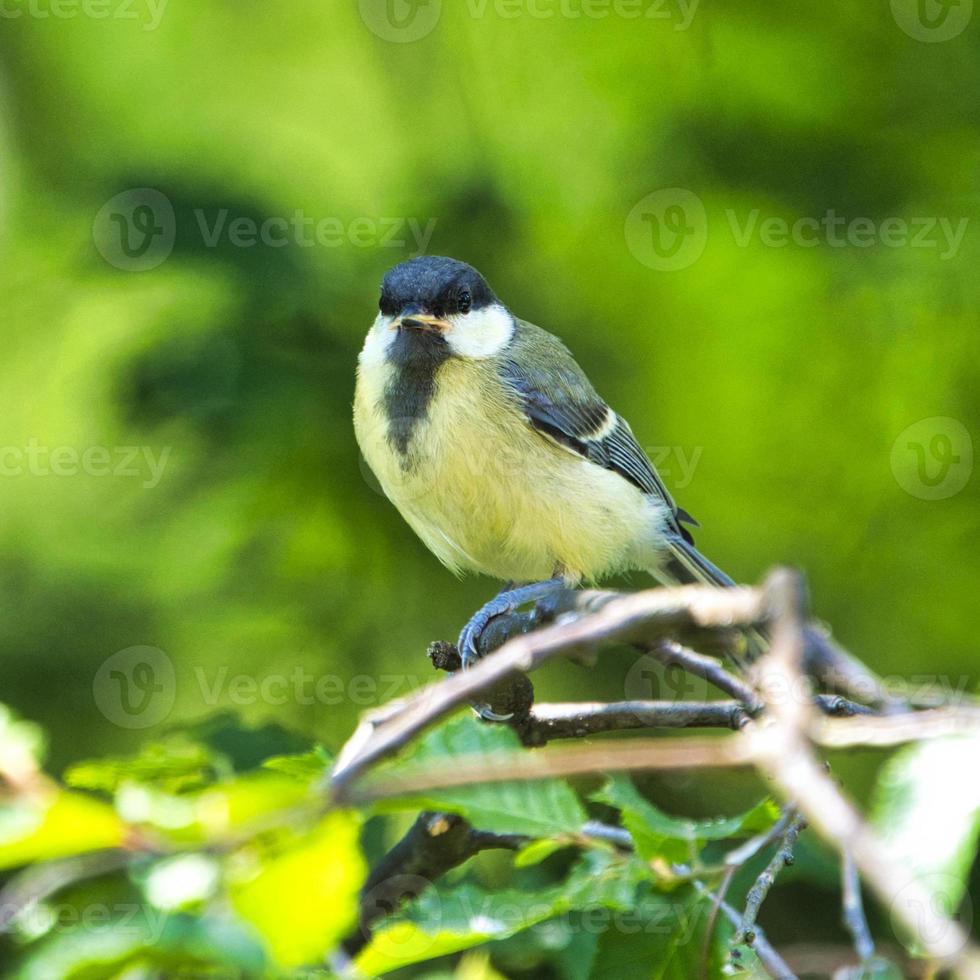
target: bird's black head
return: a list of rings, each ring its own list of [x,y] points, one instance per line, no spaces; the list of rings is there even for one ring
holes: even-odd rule
[[[438,256],[420,256],[397,265],[386,274],[382,284],[379,307],[383,315],[393,317],[410,317],[413,312],[440,318],[477,311],[497,303],[497,299],[484,278],[477,270],[465,263],[451,258]]]

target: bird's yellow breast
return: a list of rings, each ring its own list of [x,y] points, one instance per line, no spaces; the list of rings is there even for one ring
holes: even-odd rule
[[[437,369],[434,391],[424,416],[414,422],[406,453],[402,454],[389,439],[384,393],[394,368],[380,360],[361,358],[355,402],[355,429],[362,452],[387,495],[434,554],[454,571],[475,570],[504,580],[527,581],[547,579],[558,571],[572,579],[592,579],[628,567],[648,567],[651,545],[664,519],[663,509],[625,479],[551,442],[528,424],[513,393],[500,381],[492,362],[450,358]]]

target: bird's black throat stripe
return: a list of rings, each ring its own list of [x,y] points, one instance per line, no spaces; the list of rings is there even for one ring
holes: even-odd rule
[[[401,328],[387,353],[387,360],[396,368],[384,391],[384,408],[388,424],[388,439],[403,457],[407,457],[410,440],[416,425],[426,417],[429,405],[435,391],[436,375],[440,366],[451,356],[449,347],[443,335],[434,331]]]

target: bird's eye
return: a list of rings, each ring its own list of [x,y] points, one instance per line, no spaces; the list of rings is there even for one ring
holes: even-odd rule
[[[459,312],[463,314],[467,314],[470,311],[472,303],[471,295],[469,291],[464,290],[458,295],[457,304]]]

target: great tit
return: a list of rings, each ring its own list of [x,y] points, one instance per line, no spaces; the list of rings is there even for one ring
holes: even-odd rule
[[[662,583],[708,582],[727,587],[734,583],[695,549],[688,527],[698,524],[678,507],[625,420],[600,397],[560,339],[511,313],[474,267],[447,257],[423,256],[398,264],[383,279],[378,312],[359,358],[354,409],[355,430],[360,449],[384,491],[429,549],[453,572],[475,571],[512,583],[531,583],[521,588],[508,588],[478,613],[463,631],[459,646],[464,668],[477,657],[477,637],[490,618],[558,587],[596,581],[619,571],[646,570]]]

